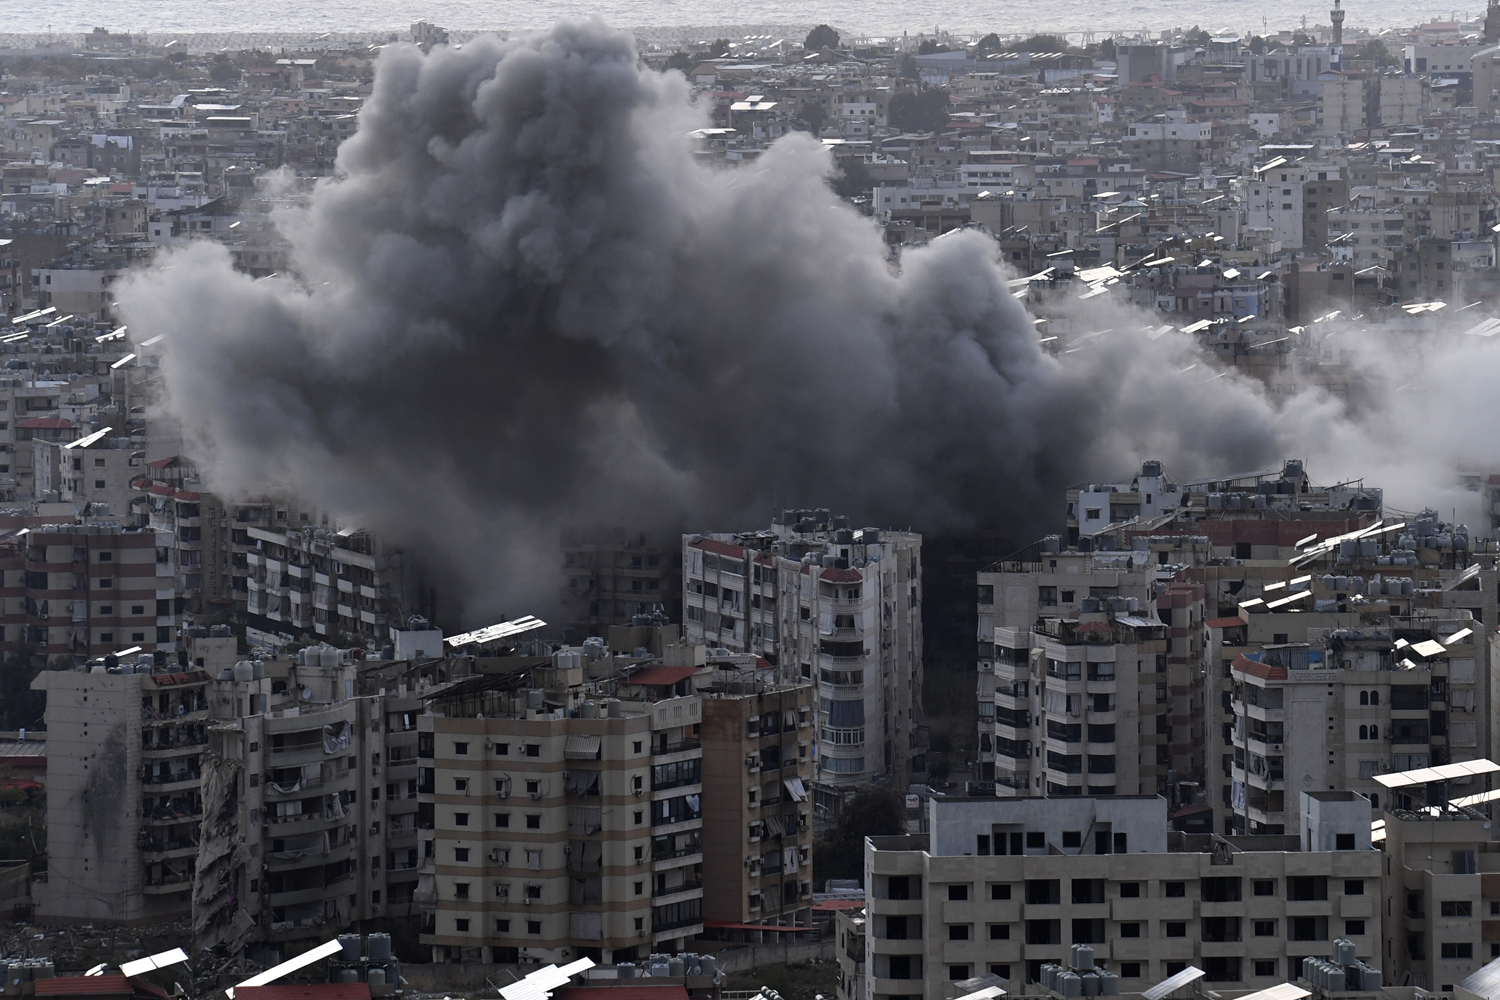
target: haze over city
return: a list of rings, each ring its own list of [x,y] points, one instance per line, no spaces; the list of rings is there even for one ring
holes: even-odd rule
[[[1500,353],[1500,13],[1369,4],[993,8],[487,5],[123,5],[25,0],[0,36],[0,955],[7,996],[48,1000],[865,1000],[1123,997],[1142,1000],[1500,1000],[1500,840],[1493,823],[1500,744]]]

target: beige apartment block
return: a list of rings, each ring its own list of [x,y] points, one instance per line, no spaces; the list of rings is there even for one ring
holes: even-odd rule
[[[1445,804],[1429,807],[1427,786],[1393,790],[1393,807],[1384,811],[1375,835],[1384,837],[1385,868],[1384,905],[1389,915],[1385,929],[1388,982],[1445,992],[1500,955],[1500,848],[1488,817],[1479,809]],[[1445,801],[1441,793],[1434,796],[1439,804]]]
[[[765,925],[807,926],[811,918],[812,845],[810,788],[812,783],[816,709],[812,683],[781,684],[765,662],[746,655],[715,663],[710,682],[699,688],[703,701],[704,818],[703,822],[705,927],[728,940],[778,939],[753,928]]]
[[[1327,957],[1340,936],[1354,942],[1360,959],[1381,966],[1382,919],[1379,901],[1384,856],[1371,849],[1368,806],[1343,792],[1303,795],[1305,827],[1301,838],[1278,838],[1265,849],[1217,838],[1191,837],[1191,849],[1169,850],[1166,801],[1155,797],[930,800],[928,834],[869,838],[866,842],[866,998],[950,996],[954,983],[988,972],[1013,982],[1012,993],[1038,992],[1042,965],[1065,962],[1074,943],[1091,945],[1097,963],[1119,976],[1121,994],[1138,992],[1191,964],[1205,970],[1210,988],[1243,990],[1268,987],[1294,976],[1304,956]]]
[[[689,642],[765,658],[786,682],[812,680],[819,700],[818,745],[812,798],[819,815],[836,815],[846,793],[888,775],[896,789],[906,789],[913,773],[925,766],[921,706],[922,652],[920,536],[913,533],[850,528],[848,518],[822,510],[780,511],[767,531],[683,536],[684,634]]]
[[[644,664],[589,643],[583,650],[565,649],[521,674],[488,674],[455,683],[426,697],[418,729],[424,831],[418,901],[432,916],[431,931],[422,935],[436,961],[455,960],[532,964],[591,957],[597,962],[628,962],[655,952],[679,950],[703,929],[702,700],[689,681],[697,668]],[[629,677],[617,683],[611,678],[628,669]]]
[[[1484,757],[1489,743],[1488,702],[1487,649],[1464,610],[1452,617],[1394,617],[1372,626],[1327,629],[1312,642],[1275,643],[1236,657],[1231,666],[1230,708],[1234,713],[1229,812],[1233,833],[1283,833],[1295,827],[1299,791],[1349,789],[1368,800],[1373,811],[1386,805],[1386,791],[1375,779],[1382,774]],[[1455,795],[1468,790],[1455,784]]]

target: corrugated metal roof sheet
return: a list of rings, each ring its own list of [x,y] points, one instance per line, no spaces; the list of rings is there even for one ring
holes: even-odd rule
[[[368,985],[363,983],[325,983],[321,984],[271,984],[260,986],[247,986],[237,987],[235,992],[236,1000],[370,1000],[371,995]]]

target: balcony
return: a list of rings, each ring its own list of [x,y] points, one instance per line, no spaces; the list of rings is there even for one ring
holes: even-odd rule
[[[660,899],[681,894],[702,890],[704,883],[701,878],[697,880],[663,888],[653,888],[652,895],[654,899]]]
[[[661,756],[693,750],[701,749],[701,741],[697,739],[687,739],[674,743],[653,745],[652,756]]]

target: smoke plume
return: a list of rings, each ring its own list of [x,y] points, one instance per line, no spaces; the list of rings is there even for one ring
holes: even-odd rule
[[[278,223],[291,245],[295,276],[256,281],[235,272],[224,249],[204,241],[133,278],[121,296],[132,330],[169,336],[165,368],[170,407],[214,489],[255,492],[277,482],[386,532],[434,547],[466,572],[470,619],[543,607],[552,599],[559,527],[591,524],[717,530],[765,525],[774,506],[830,506],[866,523],[936,530],[1003,524],[1021,539],[1054,527],[1065,483],[1127,472],[1143,457],[1162,457],[1176,476],[1265,468],[1293,454],[1354,461],[1380,452],[1330,398],[1309,394],[1276,401],[1234,374],[1215,380],[1184,338],[1147,339],[1124,314],[1100,319],[1117,330],[1075,354],[1047,356],[987,237],[958,232],[889,264],[877,229],[830,193],[828,153],[809,137],[792,134],[737,170],[700,164],[687,133],[708,123],[679,75],[644,68],[627,36],[587,22],[511,42],[479,37],[458,49],[385,48],[357,133],[340,148],[336,174]]]

